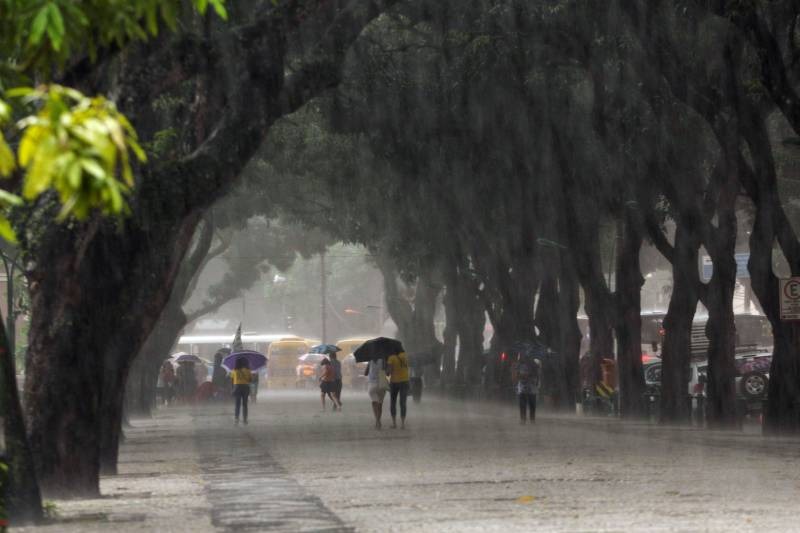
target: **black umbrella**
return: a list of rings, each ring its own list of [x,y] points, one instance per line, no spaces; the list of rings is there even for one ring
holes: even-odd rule
[[[354,351],[354,355],[356,362],[366,362],[372,360],[382,359],[394,354],[405,352],[401,342],[395,339],[383,337],[378,337],[367,341]]]

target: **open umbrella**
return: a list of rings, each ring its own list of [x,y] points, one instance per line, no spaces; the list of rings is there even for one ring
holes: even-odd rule
[[[248,366],[250,370],[256,370],[266,365],[267,361],[267,357],[259,352],[251,351],[241,351],[232,353],[225,357],[222,362],[222,366],[231,372],[235,367],[237,359],[244,357],[248,362]]]
[[[321,353],[308,353],[298,357],[298,361],[302,363],[315,365],[319,363],[326,358],[325,354]]]
[[[529,357],[543,359],[559,359],[559,354],[549,348],[549,347],[538,341],[534,341],[530,342],[526,341],[522,341],[514,343],[513,348],[516,352],[521,354],[524,357]]]
[[[184,353],[174,354],[171,358],[175,363],[191,362],[197,364],[206,364],[206,362],[198,356],[193,354]]]
[[[335,345],[331,344],[320,344],[312,347],[309,353],[316,354],[328,354],[335,353],[341,351],[341,348]]]
[[[394,354],[405,352],[401,342],[395,339],[384,337],[378,337],[367,341],[354,351],[354,355],[356,362],[364,362],[372,360],[382,359]]]

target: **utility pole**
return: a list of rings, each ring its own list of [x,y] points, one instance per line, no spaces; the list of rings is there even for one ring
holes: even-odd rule
[[[321,296],[321,341],[324,345],[327,341],[327,325],[326,321],[327,299],[327,278],[325,257],[325,253],[324,251],[320,253],[320,270],[321,280],[320,284]]]

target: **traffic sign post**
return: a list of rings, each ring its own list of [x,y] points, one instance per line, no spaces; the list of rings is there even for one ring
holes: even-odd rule
[[[791,277],[793,278],[780,279],[779,284],[780,292],[779,296],[780,304],[780,312],[781,320],[788,321],[800,321],[800,277]]]

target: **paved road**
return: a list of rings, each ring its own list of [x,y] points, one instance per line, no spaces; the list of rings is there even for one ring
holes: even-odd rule
[[[535,426],[519,426],[512,408],[425,398],[421,405],[410,405],[408,430],[373,429],[365,393],[347,393],[343,413],[321,412],[314,391],[266,391],[252,409],[250,426],[234,426],[227,407],[162,409],[154,419],[136,421],[122,452],[121,476],[103,480],[104,499],[79,502],[56,502],[63,520],[43,529],[55,531],[435,531],[800,531],[800,441],[766,441],[755,435],[712,433],[689,429],[666,429],[609,420],[541,416]]]

